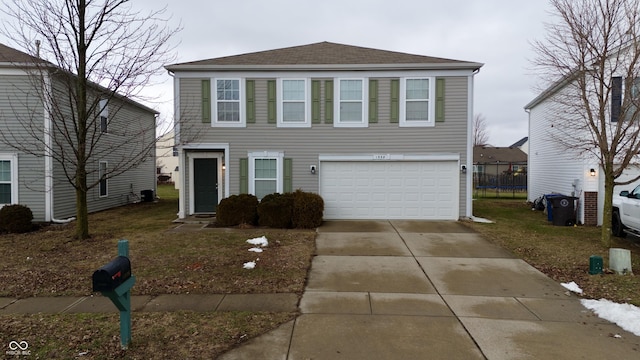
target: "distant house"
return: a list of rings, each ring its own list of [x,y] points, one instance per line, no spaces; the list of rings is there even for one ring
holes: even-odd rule
[[[159,138],[156,144],[156,174],[159,182],[173,182],[176,189],[179,189],[179,175],[178,151],[175,145],[175,140],[174,131],[172,130]]]
[[[174,78],[175,119],[180,119],[180,129],[177,136],[181,177],[179,217],[215,212],[219,200],[232,194],[251,193],[260,198],[270,193],[302,190],[318,193],[325,199],[325,219],[420,219],[455,220],[471,216],[471,172],[465,170],[472,166],[471,131],[472,127],[474,76],[483,64],[478,63],[402,53],[326,42],[176,64],[165,66]]]
[[[0,44],[0,128],[4,133],[4,140],[0,142],[0,207],[9,204],[24,204],[32,210],[35,221],[47,222],[60,220],[75,216],[76,202],[74,189],[68,182],[62,166],[54,160],[51,151],[70,151],[62,145],[65,141],[57,141],[65,134],[55,125],[48,110],[53,104],[43,102],[41,95],[43,83],[35,83],[28,73],[35,61],[44,62],[18,50]],[[107,172],[116,163],[123,160],[134,148],[140,148],[142,143],[151,147],[155,139],[155,131],[141,133],[137,144],[123,145],[116,148],[109,145],[111,138],[114,143],[122,144],[118,140],[123,129],[154,129],[157,112],[129,99],[116,96],[104,102],[93,137],[101,136],[104,141],[95,146],[94,151],[100,157],[88,164],[89,182],[100,182],[87,195],[88,208],[90,212],[98,211],[140,200],[142,190],[155,190],[155,154],[149,154],[149,160],[120,175],[101,181],[102,173]],[[52,65],[47,65],[47,71],[44,75],[45,91],[63,99],[66,95],[61,84],[62,71]],[[42,148],[38,155],[22,153],[10,146],[12,140],[29,139]],[[56,104],[63,113],[72,114],[61,99]],[[20,119],[32,119],[28,127],[24,126]],[[99,86],[91,84],[92,91],[101,92]],[[55,123],[62,126],[64,119]]]
[[[475,146],[473,155],[474,173],[474,187],[476,190],[481,189],[494,189],[500,191],[525,191],[527,188],[527,154],[517,147],[503,147],[481,146]]]
[[[509,147],[514,148],[518,148],[521,150],[526,154],[528,154],[529,146],[529,139],[528,137],[524,137],[515,143],[509,146]]]

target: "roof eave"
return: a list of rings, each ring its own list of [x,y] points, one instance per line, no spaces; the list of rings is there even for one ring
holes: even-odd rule
[[[485,64],[472,62],[461,62],[457,63],[411,63],[389,64],[301,64],[279,65],[213,65],[191,64],[177,64],[164,66],[166,70],[173,72],[178,71],[324,71],[343,71],[366,70],[374,71],[389,70],[468,70],[475,71],[481,68]]]

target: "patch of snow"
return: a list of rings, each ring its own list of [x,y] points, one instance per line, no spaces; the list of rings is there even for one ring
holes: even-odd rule
[[[248,249],[248,251],[253,252],[259,253],[263,252],[263,249],[261,248],[256,247]]]
[[[250,239],[246,241],[248,243],[252,245],[255,245],[264,247],[268,245],[268,241],[266,237],[264,236],[262,236],[262,237]]]
[[[605,299],[595,300],[582,299],[581,301],[582,305],[596,313],[599,317],[614,323],[621,327],[621,328],[638,336],[640,336],[640,308],[630,304],[618,304]]]
[[[561,283],[562,286],[568,290],[574,292],[578,294],[583,294],[583,290],[573,281],[569,283]]]
[[[471,218],[474,222],[483,223],[494,223],[493,221],[486,219],[478,217],[472,216]]]
[[[243,266],[244,269],[254,269],[256,265],[256,263],[255,261],[251,261],[251,262],[244,263]]]

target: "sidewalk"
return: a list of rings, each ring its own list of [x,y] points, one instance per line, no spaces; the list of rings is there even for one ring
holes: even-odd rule
[[[132,311],[153,312],[161,312],[187,310],[203,312],[214,311],[257,311],[280,312],[297,312],[298,295],[294,294],[284,293],[282,294],[213,294],[202,295],[196,294],[180,295],[132,296],[131,301]],[[5,298],[0,298],[0,315],[18,313],[118,313],[117,309],[107,297],[99,296],[87,296],[85,297],[36,297],[23,299]]]

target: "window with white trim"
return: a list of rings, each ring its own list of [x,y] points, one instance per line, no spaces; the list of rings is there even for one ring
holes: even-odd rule
[[[310,91],[308,87],[310,82],[306,79],[278,79],[278,101],[279,111],[277,111],[278,117],[278,127],[310,127],[309,101]]]
[[[337,79],[334,83],[334,92],[336,95],[336,99],[334,107],[335,127],[368,127],[367,116],[367,111],[366,100],[368,95],[366,79]]]
[[[249,192],[254,195],[260,200],[265,196],[276,192],[283,193],[283,162],[284,154],[281,152],[266,152],[255,152],[249,153]]]
[[[99,187],[99,195],[100,197],[104,197],[108,196],[108,181],[105,177],[105,176],[107,172],[107,165],[108,165],[106,161],[100,161],[99,164],[99,180],[100,178]]]
[[[400,126],[407,127],[417,127],[434,126],[435,112],[435,79],[426,77],[427,78],[402,78],[400,84]]]
[[[18,203],[17,174],[17,155],[4,155],[0,154],[0,208],[5,205]]]
[[[108,104],[106,99],[103,99],[99,101],[99,105],[100,115],[99,114],[100,122],[100,130],[103,134],[108,132]]]
[[[241,79],[214,79],[212,91],[214,95],[213,100],[213,126],[242,127],[246,126],[243,112],[243,92],[244,88]]]

